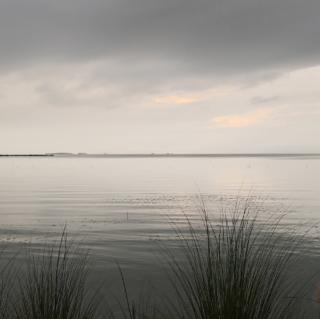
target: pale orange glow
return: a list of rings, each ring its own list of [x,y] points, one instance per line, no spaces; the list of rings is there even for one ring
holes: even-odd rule
[[[165,95],[155,97],[154,101],[156,104],[177,105],[183,105],[190,104],[207,101],[211,99],[214,99],[223,97],[228,96],[229,93],[230,95],[230,90],[222,88],[218,88],[220,89],[213,89],[200,91],[196,91],[191,93],[187,92],[175,94]]]
[[[257,124],[264,121],[265,120],[270,117],[273,112],[273,108],[261,108],[255,111],[243,114],[238,114],[223,116],[216,117],[213,119],[213,123],[215,126],[226,127],[236,128],[241,127],[245,127]]]
[[[172,95],[168,96],[164,96],[158,97],[154,101],[158,104],[167,104],[178,105],[191,104],[197,102],[198,102],[202,99],[201,98],[197,96],[187,95]]]

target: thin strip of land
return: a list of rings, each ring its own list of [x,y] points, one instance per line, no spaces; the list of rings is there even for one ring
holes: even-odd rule
[[[265,157],[320,157],[320,153],[134,153],[128,154],[122,153],[116,154],[108,153],[100,154],[78,153],[47,153],[43,154],[0,154],[0,157],[90,157],[113,158],[170,158],[168,157],[177,158],[203,158],[207,157],[218,158],[243,158],[250,157],[254,158]]]

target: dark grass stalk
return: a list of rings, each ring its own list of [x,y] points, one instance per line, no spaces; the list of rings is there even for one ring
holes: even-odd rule
[[[188,228],[187,234],[180,228],[175,229],[182,247],[184,261],[179,260],[169,249],[165,249],[171,272],[171,281],[178,302],[170,304],[175,318],[220,319],[280,319],[291,318],[294,307],[294,286],[288,279],[288,271],[298,243],[298,237],[281,234],[278,230],[281,217],[272,217],[263,225],[259,224],[257,210],[252,211],[249,202],[242,204],[237,202],[232,212],[223,211],[217,224],[211,221],[204,205],[202,209],[202,228],[197,230],[187,218]]]
[[[4,257],[4,253],[6,252],[6,247],[3,247],[0,253],[0,260],[1,264],[0,271],[0,319],[7,319],[11,318],[12,311],[11,307],[11,303],[12,295],[15,279],[15,271],[14,262],[15,256],[9,259],[9,260]]]
[[[88,265],[88,254],[68,241],[66,232],[64,231],[58,244],[48,248],[44,249],[43,254],[38,257],[34,256],[30,258],[25,276],[20,279],[19,291],[17,303],[15,307],[15,319],[92,319],[96,318],[97,301],[89,297],[87,291]]]
[[[118,309],[120,313],[121,318],[126,319],[155,319],[160,318],[160,314],[157,308],[153,299],[152,291],[141,290],[140,296],[137,298],[132,298],[130,297],[125,276],[122,269],[119,264],[117,264],[121,280],[121,283],[123,291],[123,297],[124,303],[117,299]],[[117,318],[113,310],[109,308],[108,317],[112,319]]]

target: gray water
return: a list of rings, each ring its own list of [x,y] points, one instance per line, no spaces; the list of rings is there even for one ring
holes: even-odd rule
[[[147,239],[144,233],[158,234],[168,225],[166,217],[177,218],[185,213],[191,213],[199,203],[197,198],[200,194],[208,205],[215,205],[222,199],[239,196],[262,196],[269,203],[288,206],[291,215],[286,218],[295,222],[320,219],[320,157],[273,157],[271,158],[94,158],[0,158],[0,216],[1,228],[15,233],[15,241],[31,239],[26,235],[32,234],[35,240],[44,233],[53,232],[67,224],[70,229],[81,233],[89,242],[95,233],[111,234],[125,239],[132,238]]]
[[[199,220],[198,210],[201,198],[210,211],[218,212],[221,207],[237,199],[250,197],[254,200],[262,202],[266,209],[263,214],[267,216],[271,212],[287,212],[282,224],[298,227],[301,232],[308,230],[307,250],[311,256],[317,256],[319,250],[317,224],[320,220],[320,157],[313,156],[287,157],[230,158],[226,157],[180,158],[48,158],[0,158],[0,239],[14,250],[25,251],[30,248],[57,239],[66,225],[71,237],[81,241],[84,246],[90,248],[94,273],[98,281],[103,277],[110,286],[119,284],[115,263],[115,259],[124,267],[128,279],[136,289],[141,288],[144,282],[151,280],[154,285],[165,286],[160,268],[157,241],[171,242],[174,236],[170,222],[174,221],[184,226],[186,215],[195,221]],[[313,268],[318,266],[317,259],[313,259]]]

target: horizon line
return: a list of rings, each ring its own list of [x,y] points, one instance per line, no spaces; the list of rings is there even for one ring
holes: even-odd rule
[[[78,153],[60,152],[55,152],[51,153],[6,153],[0,154],[0,157],[274,157],[315,156],[320,156],[320,153],[310,152],[300,153],[302,152],[275,152],[241,153],[169,153],[171,152],[163,153],[86,153],[82,152]]]

